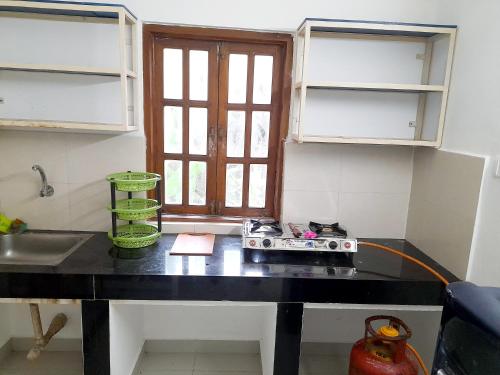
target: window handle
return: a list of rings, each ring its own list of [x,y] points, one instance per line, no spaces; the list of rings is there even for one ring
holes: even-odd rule
[[[215,126],[210,126],[208,132],[208,156],[212,156],[216,155],[217,149],[217,138],[216,140],[217,135],[217,131]]]
[[[225,130],[221,127],[219,127],[218,130],[218,137],[219,141],[223,141],[225,137]]]
[[[212,200],[209,205],[209,211],[211,215],[215,215],[216,213],[216,202],[213,200]]]
[[[211,126],[209,129],[209,137],[211,140],[215,140],[214,139],[216,135],[216,128],[215,126]]]

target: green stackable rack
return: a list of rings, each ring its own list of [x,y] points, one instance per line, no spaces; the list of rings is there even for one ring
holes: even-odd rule
[[[112,217],[112,229],[108,232],[108,236],[116,247],[131,249],[145,247],[156,243],[161,234],[162,225],[161,216],[162,201],[161,196],[161,176],[155,173],[143,172],[134,172],[128,171],[109,175],[105,178],[110,182],[111,192],[111,205],[107,208],[111,211]],[[155,190],[155,199],[135,198],[131,197],[133,192],[145,192],[146,191]],[[154,216],[157,216],[157,226],[141,223],[134,223],[134,221],[139,221],[148,219]],[[116,200],[116,191],[128,192],[128,199]],[[117,220],[124,220],[129,222],[125,225],[117,225]]]

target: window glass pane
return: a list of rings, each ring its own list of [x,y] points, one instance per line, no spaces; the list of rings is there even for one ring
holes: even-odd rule
[[[255,56],[254,69],[253,103],[258,104],[271,104],[272,81],[273,61],[273,56],[260,56]]]
[[[194,161],[189,161],[189,205],[206,205],[206,181],[207,177],[206,162]]]
[[[226,164],[226,188],[225,207],[241,207],[242,205],[243,171],[243,164]]]
[[[249,207],[256,208],[263,208],[265,207],[267,171],[267,164],[250,164],[249,190]]]
[[[165,160],[164,164],[165,182],[165,204],[182,204],[182,161],[176,160]]]
[[[227,140],[227,157],[244,157],[245,132],[245,111],[228,111],[228,117]]]
[[[248,56],[244,54],[230,54],[229,59],[229,72],[228,95],[228,103],[246,103],[247,74]]]
[[[206,155],[207,151],[207,108],[197,108],[191,107],[189,110],[189,153],[196,155]]]
[[[164,153],[182,153],[182,107],[166,106],[164,109]]]
[[[163,68],[164,82],[164,98],[171,99],[182,99],[182,49],[177,49],[165,48],[164,51],[164,64]]]
[[[251,143],[251,157],[260,158],[266,158],[268,155],[269,131],[270,116],[270,112],[264,111],[254,111],[252,114],[252,120]]]
[[[189,95],[191,100],[207,100],[208,90],[208,51],[203,51],[191,50],[189,58]]]

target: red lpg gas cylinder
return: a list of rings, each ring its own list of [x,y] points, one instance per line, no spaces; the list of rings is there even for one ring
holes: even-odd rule
[[[394,317],[381,315],[368,318],[365,322],[365,337],[355,343],[352,349],[350,357],[349,375],[418,375],[418,364],[407,349],[406,342],[411,336],[411,331],[405,323],[399,319]],[[371,324],[376,321],[388,321],[388,323],[375,330]]]

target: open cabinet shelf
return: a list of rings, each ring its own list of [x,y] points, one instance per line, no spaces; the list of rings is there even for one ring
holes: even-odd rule
[[[0,128],[11,130],[42,130],[65,131],[71,131],[85,133],[119,133],[135,131],[135,127],[130,127],[124,130],[122,124],[104,123],[80,122],[58,121],[51,121],[23,119],[18,119],[14,120],[8,119],[0,119]]]
[[[197,374],[202,373],[233,374],[239,371],[250,374],[273,375],[275,355],[277,307],[276,303],[213,301],[116,301],[110,301],[109,317],[110,321],[110,375],[134,374],[151,371],[151,362],[156,362],[158,373],[169,373],[174,370]],[[180,367],[169,366],[173,359],[185,358]],[[218,363],[209,363],[213,357]],[[177,259],[182,263],[182,256]]]
[[[119,69],[111,69],[80,66],[49,65],[21,64],[12,64],[0,63],[0,70],[22,71],[33,72],[60,73],[105,76],[121,77],[121,73]],[[136,78],[136,74],[131,71],[127,71],[127,77],[132,78]]]
[[[446,89],[441,85],[406,84],[376,83],[363,83],[341,82],[307,82],[304,86],[308,89],[321,89],[344,90],[376,91],[387,92],[403,92],[414,93],[437,92],[442,92]],[[298,82],[294,85],[296,89],[302,89],[302,82]]]
[[[299,143],[307,142],[312,143],[332,143],[355,144],[353,143],[361,144],[384,145],[393,145],[416,146],[439,147],[440,143],[439,145],[437,142],[421,140],[409,140],[393,138],[360,138],[338,137],[334,137],[322,135],[314,136],[303,136],[301,142],[296,135],[292,135],[293,140]]]
[[[41,0],[26,1],[12,0],[3,0],[0,4],[0,11],[16,12],[21,13],[44,15],[70,16],[89,17],[93,17],[103,19],[119,19],[119,13],[123,11],[128,19],[135,19],[135,17],[125,6],[116,4],[109,4],[93,2],[83,2],[79,3],[71,1],[55,1],[51,0],[47,1]]]
[[[93,3],[57,2],[47,1],[1,1],[0,9],[0,129],[38,130],[101,133],[119,133],[137,130],[135,104],[137,66],[135,53],[136,37],[136,19],[125,6]]]
[[[316,19],[306,19],[298,29],[296,37],[296,56],[292,124],[292,139],[298,142],[383,144],[440,147],[443,132],[456,32],[456,26],[433,25]]]

